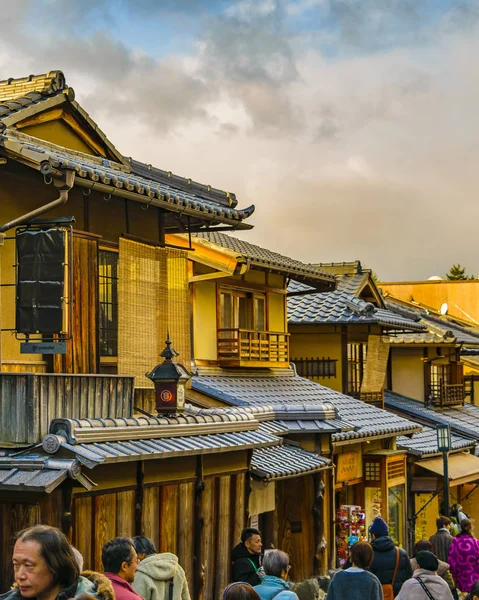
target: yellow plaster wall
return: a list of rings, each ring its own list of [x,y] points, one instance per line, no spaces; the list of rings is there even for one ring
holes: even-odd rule
[[[415,399],[424,402],[424,372],[423,347],[418,348],[391,348],[392,389],[393,391]]]
[[[47,141],[90,155],[97,155],[73,130],[65,121],[59,119],[22,128],[21,132],[43,140]]]
[[[317,381],[336,391],[342,391],[341,339],[340,333],[321,333],[322,328],[307,327],[305,331],[301,326],[297,327],[290,327],[290,356],[292,361],[296,358],[329,358],[337,361],[336,366],[336,378],[317,378]]]
[[[467,320],[471,319],[479,323],[479,280],[468,280],[466,281],[434,281],[402,282],[380,283],[380,287],[385,291],[398,298],[408,301],[413,300],[430,307],[439,310],[443,303],[448,303],[448,314],[452,316]]]
[[[263,286],[266,282],[266,273],[262,271],[256,270],[251,270],[246,273],[244,277],[245,281],[253,283],[263,284]]]
[[[282,275],[274,274],[270,273],[269,275],[268,273],[268,283],[269,287],[283,289],[285,286],[285,279]]]
[[[201,360],[217,360],[217,334],[216,311],[216,283],[213,281],[195,282],[193,295],[194,301],[194,358]]]
[[[475,484],[465,484],[454,490],[460,491],[460,496],[458,500],[462,505],[464,510],[469,516],[473,523],[475,523],[477,529],[477,525],[479,517],[479,487],[475,487]],[[470,495],[465,499],[468,494]]]
[[[268,316],[269,330],[272,331],[281,332],[285,331],[285,309],[284,296],[279,294],[271,293],[268,296]]]

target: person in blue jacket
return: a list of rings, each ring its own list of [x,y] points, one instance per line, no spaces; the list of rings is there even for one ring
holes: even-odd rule
[[[290,568],[288,554],[280,550],[275,549],[266,551],[263,560],[264,576],[260,585],[253,587],[262,600],[271,600],[274,598],[277,600],[299,600],[297,595],[291,591],[287,579]]]

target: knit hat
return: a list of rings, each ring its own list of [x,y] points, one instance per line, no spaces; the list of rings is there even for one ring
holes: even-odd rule
[[[430,571],[437,571],[439,565],[438,560],[432,552],[424,550],[417,553],[415,557],[418,564],[420,568]]]
[[[376,517],[373,522],[369,529],[369,533],[377,538],[378,537],[389,536],[389,531],[387,523],[380,517]]]

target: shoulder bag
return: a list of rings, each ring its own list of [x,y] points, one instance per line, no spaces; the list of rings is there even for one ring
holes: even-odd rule
[[[383,600],[394,600],[394,585],[396,578],[399,565],[400,555],[400,551],[396,546],[396,557],[395,568],[393,578],[391,584],[382,584],[383,596]]]
[[[417,580],[420,584],[427,596],[429,600],[435,600],[425,584],[420,577],[416,577]]]

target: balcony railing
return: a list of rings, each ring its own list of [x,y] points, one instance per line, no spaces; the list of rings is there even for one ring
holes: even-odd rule
[[[431,385],[428,397],[429,402],[432,406],[441,408],[451,406],[463,405],[465,397],[464,383],[458,384],[445,384]]]
[[[284,332],[259,331],[235,328],[218,329],[217,352],[219,364],[233,366],[289,366],[289,334]]]

